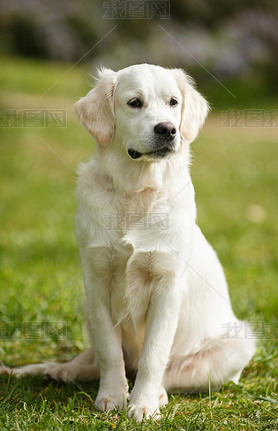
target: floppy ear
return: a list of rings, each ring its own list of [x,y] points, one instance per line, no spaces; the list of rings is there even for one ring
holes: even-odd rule
[[[109,69],[105,69],[98,70],[98,81],[96,86],[84,97],[79,100],[74,106],[74,111],[82,124],[100,144],[105,145],[109,144],[113,136],[114,130],[114,113],[113,98],[116,81],[116,73]]]
[[[174,69],[173,71],[175,74],[179,87],[183,97],[182,108],[182,114],[181,118],[180,131],[181,137],[189,143],[191,143],[197,136],[199,131],[205,120],[209,110],[209,106],[207,102],[204,98],[194,87],[194,81],[181,69]]]

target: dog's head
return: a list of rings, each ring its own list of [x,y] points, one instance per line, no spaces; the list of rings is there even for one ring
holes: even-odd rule
[[[116,145],[125,152],[127,156],[138,160],[149,160],[167,157],[178,151],[183,141],[189,143],[194,140],[207,115],[208,105],[204,98],[196,91],[190,78],[180,69],[165,69],[158,66],[143,64],[128,67],[117,72],[105,68],[99,71],[98,81],[95,87],[75,105],[75,110],[81,122],[101,146]]]

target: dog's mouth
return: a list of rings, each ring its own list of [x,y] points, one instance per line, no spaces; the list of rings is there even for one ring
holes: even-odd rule
[[[150,152],[142,153],[132,149],[128,149],[128,153],[131,158],[134,159],[138,159],[142,157],[142,156],[146,156],[154,158],[162,158],[166,157],[169,153],[173,152],[173,149],[168,147],[162,147],[158,149]]]

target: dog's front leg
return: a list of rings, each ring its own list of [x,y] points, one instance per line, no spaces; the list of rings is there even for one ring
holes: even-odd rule
[[[166,367],[177,326],[178,320],[180,297],[180,289],[176,277],[171,274],[162,277],[154,283],[152,295],[147,315],[144,349],[138,367],[138,371],[134,387],[130,395],[129,413],[130,417],[134,417],[138,422],[142,421],[143,417],[159,416],[160,397],[165,397],[165,391],[161,386],[164,372]]]
[[[89,322],[92,332],[93,339],[92,341],[94,349],[96,350],[100,372],[100,378],[99,389],[95,404],[96,408],[103,411],[108,411],[116,408],[120,409],[125,408],[128,391],[128,386],[125,373],[123,354],[121,344],[121,335],[120,328],[114,325],[109,308],[109,287],[108,283],[109,279],[102,274],[93,270],[87,266],[84,271],[84,280],[89,312]],[[109,274],[108,270],[105,274]]]

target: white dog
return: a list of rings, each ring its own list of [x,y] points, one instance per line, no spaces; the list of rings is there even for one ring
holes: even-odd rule
[[[100,379],[99,390],[95,404],[98,409],[105,411],[126,406],[128,391],[126,375],[136,374],[136,380],[129,401],[128,414],[141,422],[144,416],[159,415],[159,407],[167,403],[167,391],[198,392],[219,388],[223,383],[232,380],[237,383],[242,370],[255,352],[255,342],[247,323],[238,321],[232,310],[224,274],[216,255],[196,224],[196,211],[193,186],[189,174],[190,144],[196,137],[207,115],[208,106],[205,100],[195,89],[190,78],[180,69],[166,69],[156,66],[143,64],[132,66],[117,72],[106,69],[100,70],[97,85],[75,105],[77,116],[98,143],[93,159],[81,167],[78,188],[77,236],[83,267],[91,348],[68,363],[48,363],[26,366],[12,370],[15,375],[46,374],[55,379],[69,380],[80,379]]]

